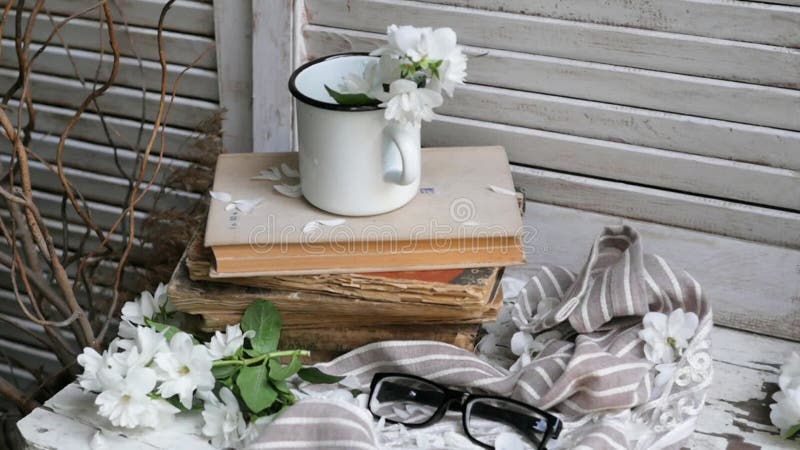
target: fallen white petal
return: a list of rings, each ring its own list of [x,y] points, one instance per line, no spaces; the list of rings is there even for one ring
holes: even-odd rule
[[[488,188],[494,192],[507,195],[515,196],[517,195],[515,191],[500,187],[493,185],[489,185]]]
[[[103,431],[97,431],[93,436],[90,442],[89,448],[92,450],[111,450],[109,445],[108,440],[104,435]]]
[[[346,220],[341,218],[337,218],[335,219],[321,219],[316,221],[320,223],[320,224],[333,227],[342,224],[346,222]]]
[[[246,214],[251,212],[256,206],[262,202],[263,198],[257,198],[255,199],[247,199],[237,200],[232,203],[235,207],[239,211]]]
[[[305,224],[302,231],[305,233],[310,233],[318,230],[323,226],[327,226],[331,227],[339,225],[345,223],[345,219],[339,218],[334,219],[324,219],[312,220]]]
[[[286,163],[282,163],[281,166],[281,170],[285,176],[292,178],[299,178],[300,176],[299,172],[295,169],[291,167]]]
[[[219,201],[226,202],[230,202],[232,198],[230,194],[225,192],[213,191],[209,191],[210,196],[214,199]]]
[[[281,173],[277,167],[272,167],[264,171],[260,171],[258,176],[253,177],[250,179],[257,180],[263,180],[276,181],[281,179]]]
[[[303,226],[302,232],[305,233],[311,233],[316,231],[321,228],[321,225],[316,221],[311,221],[307,223]]]
[[[300,184],[294,185],[278,184],[273,186],[274,189],[280,193],[286,196],[294,198],[298,198],[302,196],[301,186]]]

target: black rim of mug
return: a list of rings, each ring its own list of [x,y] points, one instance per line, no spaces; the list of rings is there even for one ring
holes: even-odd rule
[[[294,71],[291,76],[288,83],[290,92],[297,100],[315,107],[331,110],[352,112],[367,111],[373,111],[383,109],[378,106],[369,105],[361,106],[352,106],[342,105],[335,103],[329,103],[314,99],[300,92],[295,83],[297,76],[306,69],[317,64],[333,59],[351,56],[369,56],[369,53],[363,52],[347,52],[343,53],[334,54],[319,58],[309,62],[301,66]]]

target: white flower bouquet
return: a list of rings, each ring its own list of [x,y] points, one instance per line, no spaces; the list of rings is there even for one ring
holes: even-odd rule
[[[225,332],[217,331],[205,344],[195,336],[176,328],[178,318],[166,295],[166,289],[162,283],[153,295],[144,291],[138,299],[123,306],[119,335],[102,354],[87,346],[77,360],[84,370],[77,380],[83,389],[99,393],[95,401],[100,415],[109,419],[112,425],[129,428],[144,427],[160,428],[169,424],[173,416],[181,411],[201,410],[204,421],[202,431],[216,448],[237,447],[253,434],[254,425],[269,419],[297,401],[286,380],[295,375],[312,383],[336,383],[342,378],[327,375],[314,368],[304,368],[299,358],[310,354],[304,350],[278,350],[281,322],[279,313],[272,304],[266,301],[253,302],[246,310],[240,324],[228,326]]]
[[[387,44],[369,53],[378,58],[367,66],[362,74],[353,73],[346,76],[337,89],[326,85],[326,90],[339,104],[351,106],[377,105],[385,108],[385,119],[418,126],[423,121],[430,121],[433,117],[433,109],[443,104],[442,91],[452,98],[455,86],[465,82],[467,58],[458,43],[456,34],[451,28],[421,28],[392,25],[387,29]]]

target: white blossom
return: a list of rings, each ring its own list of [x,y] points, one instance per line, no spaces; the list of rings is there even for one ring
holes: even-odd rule
[[[433,30],[429,28],[422,28],[420,34],[418,47],[422,52],[424,57],[432,61],[437,61],[445,59],[458,49],[456,33],[450,28],[445,27]]]
[[[211,370],[213,361],[205,345],[194,345],[191,336],[186,333],[179,332],[172,337],[169,343],[169,351],[160,353],[155,356],[155,361],[159,377],[162,382],[158,389],[158,393],[163,397],[168,398],[178,394],[180,402],[185,408],[190,409],[194,392],[211,390],[215,384],[215,380]]]
[[[800,424],[800,388],[794,389],[782,390],[775,393],[772,398],[777,402],[770,405],[771,410],[770,414],[770,418],[773,424],[781,430],[781,435],[788,438],[789,430]]]
[[[406,56],[414,62],[420,62],[425,56],[425,48],[423,48],[423,35],[432,33],[431,28],[418,28],[411,26],[399,26],[392,24],[387,29],[387,44],[371,52],[371,55],[382,55],[387,54],[393,56],[401,57]]]
[[[380,99],[384,102],[379,105],[386,108],[384,115],[387,120],[396,120],[401,123],[419,126],[422,120],[429,121],[434,117],[433,109],[443,104],[443,97],[436,91],[425,88],[419,88],[415,82],[404,79],[397,79],[390,84],[389,92],[381,94]]]
[[[178,409],[163,400],[151,398],[149,395],[155,387],[157,378],[154,369],[139,367],[134,367],[123,376],[115,370],[104,368],[97,373],[103,390],[95,400],[99,414],[109,419],[114,426],[133,428],[140,426],[154,427],[162,425],[178,412]]]
[[[773,424],[779,428],[783,437],[789,438],[789,431],[800,425],[800,354],[793,352],[782,366],[779,378],[779,386],[781,390],[775,393],[772,398],[777,402],[770,405],[771,410],[770,414],[770,418]]]
[[[235,354],[244,344],[245,338],[251,338],[255,336],[255,330],[249,330],[243,334],[239,324],[228,325],[225,332],[217,331],[208,344],[209,355],[214,360],[222,359]]]
[[[167,288],[163,283],[159,283],[154,295],[147,291],[143,291],[136,300],[130,302],[126,302],[122,309],[122,319],[134,324],[141,325],[146,325],[145,319],[151,319],[162,310],[169,312],[174,311],[174,305],[168,302],[167,293]]]
[[[78,377],[79,384],[83,389],[91,391],[100,391],[102,387],[97,377],[98,372],[104,368],[108,368],[107,354],[100,355],[97,351],[90,347],[86,347],[81,355],[77,356],[77,362],[82,366],[84,370]]]
[[[535,356],[545,348],[545,344],[538,339],[538,335],[536,339],[530,334],[524,331],[517,331],[512,337],[510,343],[511,351],[520,358],[508,369],[512,372],[515,372],[520,370],[532,362]]]
[[[143,367],[149,365],[158,353],[165,352],[169,350],[165,336],[163,332],[159,332],[147,326],[136,326],[132,339],[124,339],[118,341],[118,347],[126,351],[122,353],[115,353],[111,356],[121,361],[125,359],[125,364],[129,367],[139,366]],[[135,349],[135,357],[133,353]]]
[[[84,369],[83,373],[78,376],[79,385],[86,390],[91,391],[98,392],[102,390],[102,386],[98,378],[98,374],[101,369],[111,369],[122,375],[127,371],[127,365],[119,362],[114,356],[118,349],[119,339],[115,339],[109,344],[109,348],[101,354],[90,347],[85,347],[82,354],[77,356],[77,361]]]
[[[450,98],[453,96],[453,92],[456,85],[464,84],[466,78],[467,58],[461,49],[457,48],[451,55],[444,59],[438,71],[438,77],[434,77],[431,81],[431,88],[435,90],[444,90]]]
[[[220,389],[219,394],[221,401],[212,396],[205,403],[202,413],[205,423],[202,429],[203,434],[211,439],[212,445],[218,448],[223,448],[232,447],[243,438],[247,430],[247,425],[241,412],[238,401],[232,392],[228,388],[224,387]]]
[[[800,388],[800,354],[796,352],[793,352],[782,366],[779,378],[779,387],[783,390],[787,390]]]
[[[380,78],[378,77],[379,69],[379,65],[377,60],[368,62],[362,74],[351,73],[344,76],[341,83],[338,88],[339,92],[348,94],[369,93],[380,84]]]
[[[693,313],[686,313],[681,309],[677,309],[668,315],[657,312],[648,312],[643,319],[643,329],[639,333],[639,337],[645,341],[644,351],[648,360],[657,364],[674,362],[684,349],[688,347],[689,340],[694,336],[698,325],[698,316]]]

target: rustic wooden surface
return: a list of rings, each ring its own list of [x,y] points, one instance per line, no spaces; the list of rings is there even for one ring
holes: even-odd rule
[[[414,24],[418,26],[451,27],[457,31],[460,41],[466,44],[631,67],[798,89],[800,82],[796,76],[800,68],[800,50],[775,46],[656,31],[492,11],[446,6],[406,0],[306,0],[310,23],[335,27],[383,33],[389,24]]]
[[[581,105],[571,112],[548,106],[547,102],[537,101],[520,94],[511,96],[480,87],[484,92],[478,96],[469,95],[473,89],[460,90],[457,94],[467,94],[462,101],[454,101],[455,106],[442,108],[442,112],[452,112],[461,117],[490,119],[490,115],[506,125],[492,124],[453,117],[443,117],[423,129],[426,145],[470,143],[477,146],[479,141],[503,143],[513,162],[544,168],[567,171],[602,178],[620,180],[674,190],[800,210],[800,178],[795,170],[775,168],[630,144],[613,140],[606,140],[540,130],[536,123],[522,123],[529,119],[533,122],[548,121],[553,127],[555,122],[568,121],[578,128],[583,122],[585,134],[596,126],[614,129],[617,119],[605,121]],[[649,124],[652,130],[662,126],[654,118]],[[588,116],[588,121],[599,122],[594,125],[585,124]]]
[[[622,66],[492,48],[492,42],[482,46],[466,46],[465,50],[471,57],[468,64],[468,82],[501,87],[645,108],[653,110],[676,112],[697,116],[790,129],[799,129],[800,120],[797,114],[800,105],[800,91],[787,89]],[[369,51],[386,39],[383,34],[311,24],[304,28],[305,43],[310,59],[327,54],[352,50]],[[502,76],[498,76],[498,67],[503,68]]]
[[[743,450],[796,449],[798,443],[780,439],[775,428],[769,424],[769,404],[777,386],[777,367],[790,351],[800,351],[800,344],[723,328],[716,328],[712,335],[712,353],[714,357],[714,380],[704,409],[698,421],[697,430],[690,440],[684,444],[684,448],[709,450],[714,449]],[[20,430],[33,450],[82,450],[87,448],[94,435],[102,430],[102,435],[115,450],[141,449],[202,450],[212,448],[198,437],[201,419],[196,415],[186,414],[179,417],[175,425],[168,430],[156,432],[144,430],[134,431],[114,428],[104,419],[96,414],[92,394],[86,394],[75,385],[70,385],[18,424]]]
[[[600,2],[593,0],[539,0],[534,2],[527,0],[425,0],[431,3],[468,7],[482,10],[531,15],[599,24],[621,26],[758,43],[800,47],[800,34],[796,33],[800,25],[800,9],[783,6],[772,6],[750,1],[724,2],[716,0],[650,0],[639,5],[633,5],[627,0],[607,0]],[[781,0],[774,3],[797,4],[796,0]],[[775,22],[775,15],[781,15],[783,20]]]

